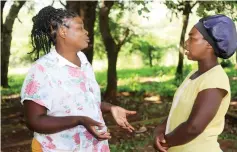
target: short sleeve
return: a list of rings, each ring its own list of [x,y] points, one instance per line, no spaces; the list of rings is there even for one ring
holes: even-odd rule
[[[29,71],[24,81],[21,91],[21,103],[24,104],[22,103],[26,100],[31,100],[42,106],[46,107],[49,110],[51,110],[52,100],[51,91],[52,93],[52,88],[49,76],[48,75],[46,72],[45,67],[39,64],[34,64]]]
[[[217,88],[225,90],[229,93],[230,93],[230,86],[228,77],[225,73],[221,73],[219,72],[217,73],[213,73],[209,75],[206,76],[200,83],[199,88],[199,92],[200,92],[207,89]]]

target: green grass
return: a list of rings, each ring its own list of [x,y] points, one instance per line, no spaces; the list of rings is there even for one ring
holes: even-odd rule
[[[233,140],[237,141],[237,136],[234,134],[229,133],[225,132],[224,132],[217,138],[225,140],[226,139]]]
[[[184,69],[184,75],[183,79],[179,80],[175,80],[174,78],[176,67],[172,66],[173,67],[161,67],[155,66],[157,67],[144,67],[137,69],[119,69],[117,74],[118,76],[118,91],[126,91],[131,92],[144,93],[146,92],[159,94],[160,96],[171,97],[173,96],[177,88],[183,80],[191,70],[191,66],[185,66]],[[9,85],[12,87],[5,89],[1,88],[1,92],[3,96],[5,96],[13,94],[19,94],[21,89],[21,88],[25,75],[10,75],[9,78]],[[99,71],[101,72],[96,72],[96,78],[98,82],[101,87],[102,92],[106,90],[105,89],[107,84],[106,77],[107,79],[107,72],[105,71]],[[230,84],[231,85],[231,89],[232,97],[237,97],[237,82],[236,80],[232,80]],[[234,78],[232,77],[237,77],[237,72],[233,67],[229,68],[224,68],[227,73],[229,77]],[[152,78],[158,80],[156,81],[152,81],[140,82],[138,81],[142,78]]]
[[[120,143],[116,145],[114,144],[110,144],[110,151],[113,152],[128,152],[135,151],[141,148],[144,148],[148,143],[152,141],[152,137],[150,135],[149,137],[145,137],[141,138],[142,137],[132,140],[124,140],[120,141]]]
[[[6,96],[14,94],[18,94],[20,93],[23,81],[24,81],[25,75],[10,75],[8,79],[9,84],[10,88],[1,88],[1,94],[2,96]]]

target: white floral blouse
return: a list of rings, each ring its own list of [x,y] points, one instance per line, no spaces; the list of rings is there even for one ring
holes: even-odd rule
[[[34,102],[47,108],[47,115],[54,116],[87,116],[99,122],[104,123],[100,107],[101,101],[100,89],[95,79],[95,76],[91,65],[82,51],[77,52],[81,62],[81,67],[79,67],[70,62],[58,54],[54,48],[49,53],[36,61],[29,71],[24,81],[21,92],[21,103],[23,104],[24,100],[31,100]],[[108,140],[99,141],[90,134],[81,124],[77,126],[67,130],[52,134],[44,134],[34,133],[34,137],[41,145],[44,152],[56,152],[60,151],[81,152],[109,152]]]

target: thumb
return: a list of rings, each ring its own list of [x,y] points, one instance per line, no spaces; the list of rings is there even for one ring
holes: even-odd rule
[[[159,141],[160,139],[161,143],[166,143],[166,141],[164,137],[164,134],[163,134],[159,136]]]
[[[137,113],[136,111],[132,111],[126,110],[126,114],[131,115],[133,115]]]

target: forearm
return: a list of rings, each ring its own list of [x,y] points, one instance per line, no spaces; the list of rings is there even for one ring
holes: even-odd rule
[[[155,136],[160,133],[165,134],[166,125],[167,123],[167,117],[164,121],[157,126],[154,133],[156,134],[154,134]]]
[[[171,147],[185,144],[191,141],[198,136],[201,132],[202,131],[198,131],[195,127],[190,126],[187,122],[183,122],[185,123],[180,124],[175,130],[170,133],[166,135],[165,134],[166,145],[165,143],[166,147],[168,143],[168,147]]]
[[[103,113],[110,112],[111,112],[111,107],[114,106],[116,106],[106,102],[101,102],[101,110]]]
[[[45,115],[44,115],[33,118],[29,118],[31,119],[27,121],[27,125],[29,129],[38,133],[49,134],[55,133],[68,129],[72,128],[83,123],[83,116],[73,116],[57,117]]]
[[[164,120],[161,124],[164,129],[166,129],[167,122],[168,118],[164,119]]]

